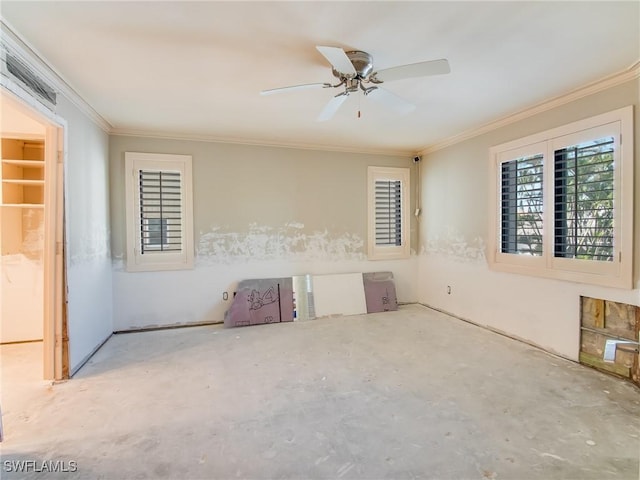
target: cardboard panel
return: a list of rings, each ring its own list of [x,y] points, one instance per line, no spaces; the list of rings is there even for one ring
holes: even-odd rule
[[[292,278],[285,278],[242,280],[239,284],[230,309],[226,312],[224,323],[226,327],[233,327],[293,321],[294,316]]]
[[[367,312],[371,313],[387,311],[394,311],[398,308],[395,285],[392,272],[374,272],[363,274],[363,281],[365,293]]]

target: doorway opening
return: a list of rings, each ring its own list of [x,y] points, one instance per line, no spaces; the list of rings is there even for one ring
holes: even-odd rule
[[[1,126],[0,209],[0,353],[2,357],[3,383],[25,382],[29,379],[61,380],[68,377],[68,341],[66,333],[63,222],[63,160],[64,132],[63,127],[47,116],[31,107],[6,90],[0,89]]]

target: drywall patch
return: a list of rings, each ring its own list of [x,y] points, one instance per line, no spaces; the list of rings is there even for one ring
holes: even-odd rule
[[[70,265],[73,265],[90,262],[111,257],[110,246],[110,230],[104,226],[97,225],[93,225],[85,232],[80,236],[77,242],[69,241],[69,257]]]
[[[436,235],[427,238],[426,245],[422,245],[421,254],[435,254],[442,255],[453,258],[459,261],[472,262],[485,262],[485,243],[483,237],[476,237],[470,240],[463,235],[452,228],[447,228],[445,235]]]
[[[23,236],[23,240],[19,251],[32,260],[42,260],[43,256],[44,242],[44,211],[41,209],[25,209],[22,216]]]
[[[115,271],[125,271],[125,261],[124,256],[123,254],[113,257],[112,260],[112,270]]]
[[[255,224],[250,224],[247,233],[225,231],[223,227],[213,226],[209,232],[201,232],[197,246],[197,263],[202,264],[223,263],[227,264],[243,262],[285,259],[296,261],[321,260],[328,261],[365,260],[363,239],[356,234],[348,233],[337,234],[327,231],[304,232],[304,224],[292,222],[280,227],[273,227]]]

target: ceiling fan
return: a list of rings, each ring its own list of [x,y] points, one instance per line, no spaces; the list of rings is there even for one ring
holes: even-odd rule
[[[363,94],[400,113],[407,113],[415,109],[415,105],[380,87],[382,83],[409,78],[445,74],[450,73],[450,66],[446,59],[427,61],[393,67],[375,71],[373,67],[373,59],[371,55],[362,51],[345,51],[340,47],[316,46],[317,50],[331,63],[333,75],[338,79],[338,83],[316,83],[297,85],[271,89],[261,91],[261,95],[267,95],[305,89],[328,88],[344,88],[329,101],[317,118],[318,122],[331,119],[350,94],[361,90]]]

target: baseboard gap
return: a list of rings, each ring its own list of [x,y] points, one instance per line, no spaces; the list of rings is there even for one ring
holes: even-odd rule
[[[118,330],[113,332],[114,335],[126,334],[131,333],[139,333],[155,331],[164,330],[168,330],[186,328],[217,325],[221,325],[225,322],[221,321],[209,321],[207,322],[202,322],[176,325],[158,326],[143,327],[139,328],[123,330]]]
[[[36,343],[43,343],[43,339],[35,339],[33,340],[21,340],[17,341],[5,342],[0,343],[0,346],[7,345],[25,344]]]
[[[102,348],[111,337],[114,334],[109,334],[105,339],[86,356],[82,359],[76,367],[70,371],[68,379],[70,379],[83,367],[100,348]],[[67,379],[63,379],[63,381]],[[61,381],[56,381],[59,382]]]
[[[576,364],[583,365],[578,361],[553,351],[548,350],[537,344],[517,336],[512,335],[506,332],[487,325],[484,325],[460,316],[439,308],[434,307],[425,303],[417,302],[420,305],[424,307],[447,315],[474,326],[491,332],[527,345],[556,358],[569,361]]]

